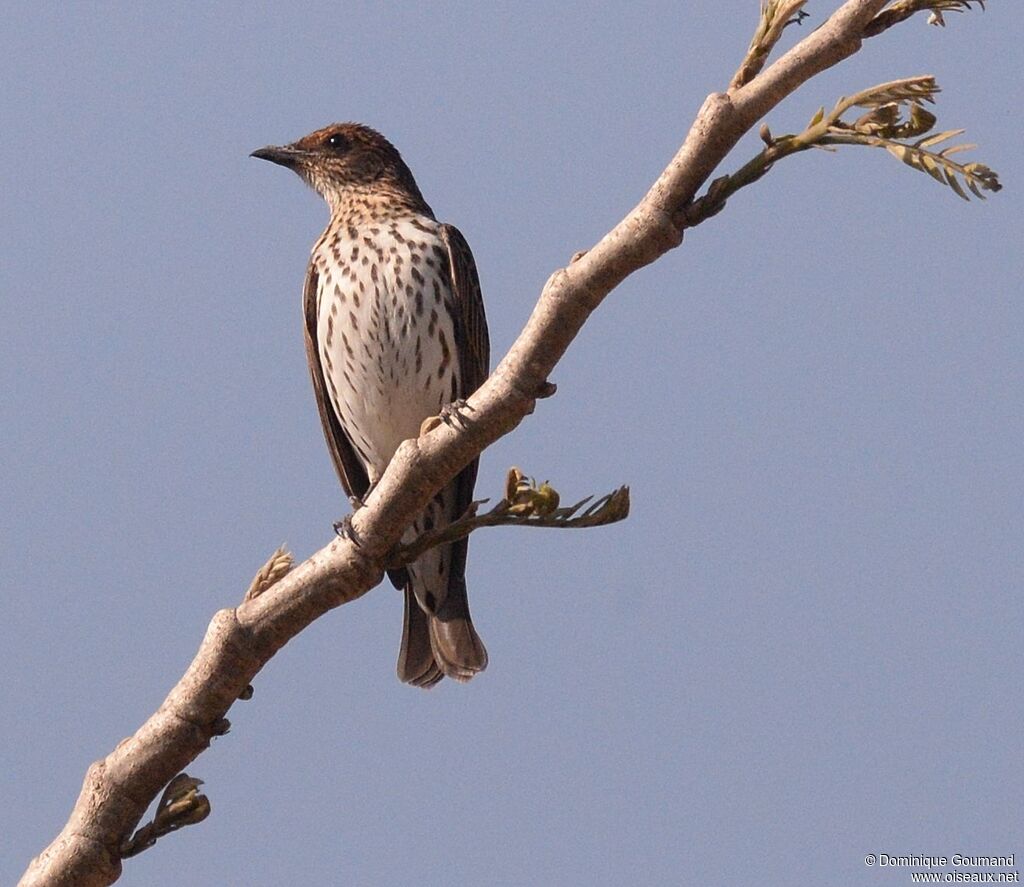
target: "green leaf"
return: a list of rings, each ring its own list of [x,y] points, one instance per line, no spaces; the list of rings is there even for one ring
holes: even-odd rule
[[[945,181],[954,191],[959,196],[966,201],[969,201],[969,197],[964,190],[956,176],[952,171],[947,168],[944,171]]]
[[[958,130],[951,130],[938,133],[914,143],[916,148],[929,148],[942,142],[964,133],[965,130],[960,129]]]

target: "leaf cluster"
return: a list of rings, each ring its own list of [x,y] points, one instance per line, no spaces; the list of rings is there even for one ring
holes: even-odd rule
[[[940,89],[932,76],[923,76],[885,83],[840,100],[828,114],[819,109],[804,132],[794,138],[812,147],[826,147],[838,145],[861,145],[884,148],[893,156],[915,169],[925,172],[941,184],[947,185],[964,200],[969,200],[968,190],[980,199],[985,199],[983,191],[998,192],[1001,188],[997,173],[981,162],[960,163],[952,156],[977,147],[973,144],[956,144],[937,147],[963,134],[962,128],[932,133],[937,117],[923,105],[933,102]],[[843,119],[842,115],[855,106],[866,111],[850,124]]]

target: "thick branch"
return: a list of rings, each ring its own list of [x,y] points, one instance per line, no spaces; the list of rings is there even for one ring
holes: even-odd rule
[[[90,769],[72,815],[57,839],[32,862],[20,885],[108,885],[120,876],[120,849],[153,798],[223,730],[224,715],[254,677],[279,648],[324,612],[360,597],[380,581],[388,557],[407,526],[445,484],[485,448],[517,426],[547,390],[547,378],[593,311],[625,277],[681,243],[686,205],[744,133],[803,82],[856,52],[867,24],[886,4],[886,0],[847,0],[825,24],[731,95],[714,94],[704,103],[682,147],[642,201],[591,250],[549,279],[524,330],[485,384],[469,400],[474,421],[465,429],[442,425],[420,439],[404,442],[373,494],[352,520],[362,546],[337,538],[262,593],[236,607],[216,613],[194,662],[157,711],[138,731]]]

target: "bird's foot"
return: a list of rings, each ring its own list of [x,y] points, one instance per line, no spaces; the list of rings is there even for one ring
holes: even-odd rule
[[[473,408],[468,403],[465,399],[460,398],[444,406],[439,413],[439,417],[442,422],[450,427],[454,427],[456,423],[463,428],[467,427],[472,421],[467,414],[473,412]]]
[[[344,516],[343,518],[335,522],[333,526],[334,530],[338,537],[350,542],[357,547],[361,547],[361,541],[352,523],[353,512]]]
[[[374,491],[377,482],[371,482],[363,496],[350,496],[349,501],[352,508],[352,512],[334,523],[333,527],[337,535],[341,538],[350,541],[357,547],[362,544],[352,522],[352,518],[355,513],[366,505],[364,500]]]

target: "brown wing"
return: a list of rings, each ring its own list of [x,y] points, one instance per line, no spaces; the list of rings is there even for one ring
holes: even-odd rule
[[[451,290],[453,301],[451,308],[454,322],[461,383],[459,397],[466,398],[476,391],[489,375],[490,350],[487,323],[477,270],[471,250],[463,235],[453,225],[441,225],[441,234],[448,251]],[[474,459],[456,478],[456,506],[453,518],[461,516],[472,501],[479,459]],[[464,539],[452,544],[451,576],[460,576],[464,573],[468,539]]]
[[[449,257],[451,288],[462,386],[461,397],[467,397],[475,391],[488,376],[490,355],[487,323],[477,270],[471,250],[463,235],[453,225],[441,225],[441,234],[447,248]]]
[[[315,264],[311,260],[307,273],[304,289],[305,342],[308,364],[324,433],[331,457],[342,485],[349,496],[363,497],[368,487],[368,477],[351,443],[343,430],[330,400],[319,354],[317,334],[317,295],[319,279]]]

